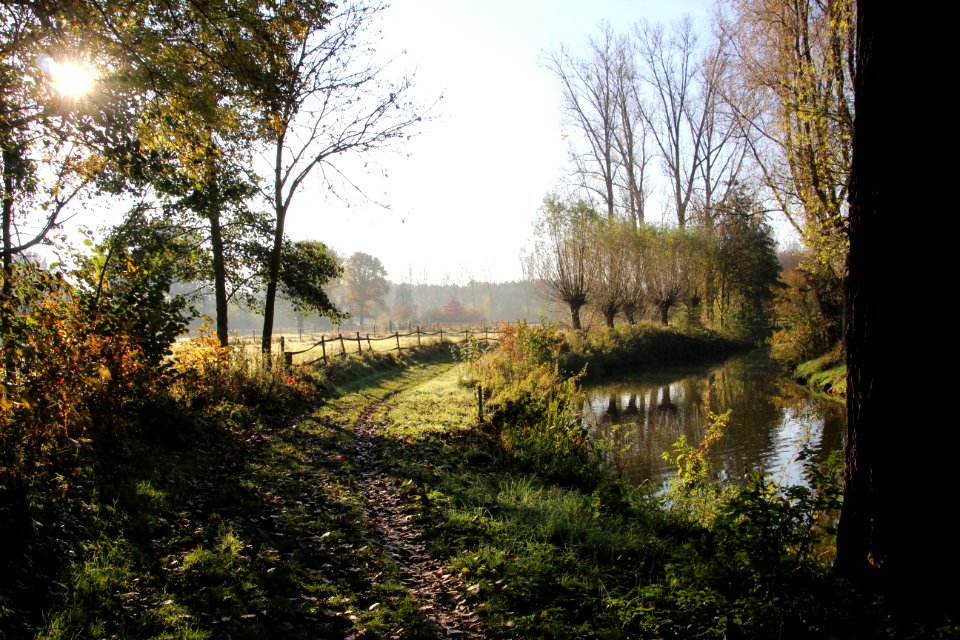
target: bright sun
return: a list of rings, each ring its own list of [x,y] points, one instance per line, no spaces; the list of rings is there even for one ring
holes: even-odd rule
[[[51,61],[48,71],[50,75],[55,89],[64,97],[81,97],[90,91],[96,79],[96,73],[89,66],[71,61],[60,63]]]

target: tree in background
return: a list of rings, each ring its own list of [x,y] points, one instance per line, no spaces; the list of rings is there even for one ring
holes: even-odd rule
[[[394,319],[401,323],[414,321],[417,317],[418,313],[416,303],[414,299],[413,286],[408,283],[402,283],[397,285],[393,288],[394,294],[394,301],[391,313]]]
[[[390,284],[386,279],[387,273],[383,265],[378,258],[362,252],[356,252],[350,257],[345,266],[344,277],[347,290],[347,296],[351,310],[357,317],[362,328],[364,320],[373,309],[383,305],[383,300],[390,288]]]
[[[545,299],[566,305],[570,309],[572,327],[577,330],[581,329],[581,310],[590,299],[592,294],[590,277],[591,226],[597,217],[596,213],[586,201],[563,202],[554,194],[545,198],[535,225],[535,236],[533,249],[526,257],[528,271],[540,288]]]
[[[618,103],[618,78],[627,74],[623,68],[626,59],[619,52],[621,45],[611,26],[605,22],[598,37],[588,39],[588,58],[577,59],[565,45],[547,57],[546,64],[561,82],[564,103],[568,124],[578,129],[587,141],[586,151],[570,150],[581,186],[595,193],[605,206],[608,219],[613,219],[615,211],[617,175],[620,168],[616,142],[622,109]]]
[[[451,295],[447,300],[441,310],[441,315],[444,320],[448,322],[465,322],[470,320],[471,313],[455,296]]]
[[[710,105],[700,103],[696,94],[700,68],[700,52],[692,20],[689,16],[671,26],[669,32],[660,24],[642,23],[636,27],[635,36],[642,77],[652,93],[652,106],[643,112],[659,152],[664,171],[670,182],[677,225],[684,227],[689,217],[688,209],[693,195],[699,167],[702,161],[702,141],[704,133],[704,122]]]
[[[833,343],[841,338],[843,298],[842,291],[847,247],[848,205],[854,120],[853,77],[855,62],[856,19],[853,0],[831,0],[824,2],[809,0],[728,0],[720,5],[718,28],[722,32],[733,69],[726,91],[726,101],[747,143],[750,157],[769,196],[812,251],[802,267],[819,310],[820,321]]]
[[[343,268],[336,256],[322,242],[310,241],[298,241],[285,243],[279,278],[280,290],[282,295],[293,303],[295,311],[301,315],[316,313],[338,324],[345,317],[343,313],[331,300],[325,288],[327,284],[343,275]]]
[[[647,271],[651,265],[650,251],[652,244],[652,233],[649,227],[641,226],[628,235],[626,239],[629,257],[626,288],[622,309],[624,315],[630,324],[634,324],[643,317],[651,300],[650,295],[651,290],[647,275]]]
[[[369,53],[371,46],[367,33],[383,4],[357,0],[336,7],[326,2],[303,0],[283,5],[283,11],[266,13],[256,25],[264,42],[270,45],[260,67],[256,88],[259,134],[263,142],[263,157],[268,168],[261,191],[273,214],[272,247],[268,262],[261,350],[269,355],[272,341],[276,295],[279,283],[286,218],[293,199],[308,179],[317,172],[330,188],[341,174],[334,161],[347,154],[366,154],[410,135],[412,127],[422,120],[422,110],[407,99],[413,79],[404,76],[396,82],[386,81],[384,70]],[[364,298],[359,307],[361,322],[371,298]]]
[[[646,278],[650,299],[657,309],[660,322],[665,325],[669,324],[669,313],[671,308],[690,294],[693,280],[692,271],[700,257],[697,253],[699,246],[693,234],[682,228],[667,228],[653,232],[647,261]]]
[[[779,278],[781,268],[776,251],[776,243],[772,229],[752,199],[741,190],[728,196],[723,208],[728,212],[717,231],[716,267],[713,271],[715,276],[721,328],[739,338],[755,339],[768,336],[770,330],[771,306],[777,289],[784,287]]]
[[[630,291],[632,269],[631,238],[636,232],[632,224],[616,220],[596,221],[591,228],[590,248],[587,266],[592,294],[590,305],[602,315],[608,328],[613,328],[616,318],[630,301],[637,302],[629,295]]]

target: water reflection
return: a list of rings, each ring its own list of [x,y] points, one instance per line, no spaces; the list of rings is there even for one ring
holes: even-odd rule
[[[720,477],[739,478],[751,469],[762,467],[782,480],[793,483],[802,482],[802,467],[795,459],[802,443],[807,441],[817,452],[817,458],[822,460],[832,451],[841,447],[844,430],[844,410],[839,404],[810,396],[804,389],[781,377],[775,365],[762,353],[755,353],[707,367],[662,369],[656,372],[626,375],[586,386],[585,419],[612,442],[611,464],[633,483],[654,482],[658,487],[676,472],[675,466],[661,457],[683,433],[690,443],[699,443],[704,437],[708,413],[731,412],[728,430],[710,454],[711,466]]]

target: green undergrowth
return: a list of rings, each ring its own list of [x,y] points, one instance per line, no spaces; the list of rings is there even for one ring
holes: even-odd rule
[[[826,624],[831,613],[817,610],[812,620],[802,620],[811,610],[792,611],[789,607],[804,597],[817,601],[837,596],[825,572],[804,573],[804,578],[790,579],[790,585],[805,584],[806,594],[791,594],[782,583],[777,607],[766,602],[777,578],[754,579],[745,562],[721,562],[713,552],[719,541],[709,530],[671,514],[658,499],[617,484],[594,484],[593,489],[550,480],[533,472],[505,451],[490,428],[477,425],[475,391],[460,382],[465,370],[453,370],[394,397],[377,413],[377,420],[387,426],[382,445],[392,477],[406,490],[414,512],[429,526],[433,553],[446,557],[467,584],[468,596],[481,613],[488,628],[505,637],[528,638],[718,637],[762,637],[782,624],[803,632]],[[441,405],[424,402],[424,397],[444,399]],[[750,608],[758,608],[756,618],[750,621]]]
[[[603,472],[603,452],[571,418],[578,406],[576,385],[550,360],[563,349],[552,328],[519,327],[505,339],[506,351],[490,358],[480,376],[476,362],[456,364],[446,346],[423,351],[413,358],[374,356],[338,363],[336,368],[245,381],[253,387],[219,403],[197,391],[191,410],[157,415],[124,455],[77,462],[90,467],[57,508],[41,513],[42,539],[0,591],[0,638],[434,638],[418,599],[400,581],[400,567],[386,554],[365,515],[354,441],[355,421],[373,405],[383,469],[397,482],[413,520],[425,530],[430,550],[464,579],[466,599],[478,610],[489,638],[588,638],[949,637],[896,619],[881,605],[833,580],[813,538],[827,531],[820,512],[836,506],[836,473],[824,468],[809,477],[815,492],[777,486],[759,475],[732,496],[708,480],[703,447],[677,444],[678,488],[697,498],[688,502],[644,494]],[[502,385],[489,393],[482,418],[478,415],[476,381]]]
[[[842,351],[838,348],[820,357],[800,363],[794,370],[794,377],[800,382],[807,385],[816,392],[841,401],[845,400],[847,385],[846,377],[847,373],[845,357]]]
[[[497,350],[483,354],[467,347],[463,367],[392,397],[375,416],[386,432],[381,444],[389,470],[410,499],[411,509],[428,528],[433,553],[446,558],[467,584],[467,594],[494,635],[519,638],[589,638],[948,637],[952,627],[926,628],[894,615],[883,603],[836,580],[830,572],[832,517],[839,505],[839,458],[807,467],[805,486],[780,486],[761,473],[753,473],[740,489],[717,481],[708,466],[708,449],[724,435],[726,416],[712,416],[711,437],[698,444],[679,440],[669,458],[677,462],[677,480],[664,495],[651,495],[614,479],[603,463],[605,446],[571,420],[581,401],[573,378],[561,373],[555,361],[566,343],[555,327],[520,325],[507,330]],[[476,412],[476,383],[484,385],[488,402],[482,422]],[[427,403],[426,398],[442,398],[442,404]]]
[[[645,321],[634,325],[619,325],[614,329],[596,329],[580,332],[571,332],[566,335],[566,346],[558,360],[562,369],[570,373],[578,372],[587,365],[587,375],[600,376],[609,371],[624,367],[648,367],[670,362],[701,360],[735,352],[751,345],[733,340],[721,334],[702,327],[671,326]]]
[[[192,408],[155,416],[123,456],[86,460],[88,482],[74,484],[63,503],[50,509],[62,522],[45,524],[21,559],[23,568],[0,590],[0,638],[297,638],[342,637],[360,632],[379,638],[382,630],[406,626],[409,638],[425,635],[425,622],[415,600],[400,583],[397,568],[377,547],[365,519],[354,464],[354,421],[367,406],[451,365],[448,347],[425,349],[413,358],[374,356],[347,359],[323,371],[296,371],[275,382],[245,381],[256,388],[254,403],[225,398],[220,402],[195,396]],[[63,553],[59,564],[45,561],[42,551]],[[290,394],[292,386],[315,392]]]

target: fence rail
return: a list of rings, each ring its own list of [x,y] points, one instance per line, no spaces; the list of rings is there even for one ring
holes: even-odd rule
[[[382,353],[397,351],[398,353],[427,344],[447,343],[461,343],[473,337],[484,344],[499,341],[501,333],[498,329],[475,329],[426,331],[418,328],[404,333],[397,331],[390,334],[378,336],[360,332],[340,333],[333,335],[322,334],[319,340],[304,348],[287,350],[287,341],[281,336],[280,343],[285,365],[289,367],[309,365],[336,357],[344,357],[351,353],[377,352]],[[313,358],[304,354],[317,354],[317,349],[320,353]],[[294,356],[301,356],[300,361],[294,362]],[[380,344],[389,341],[385,348]]]

